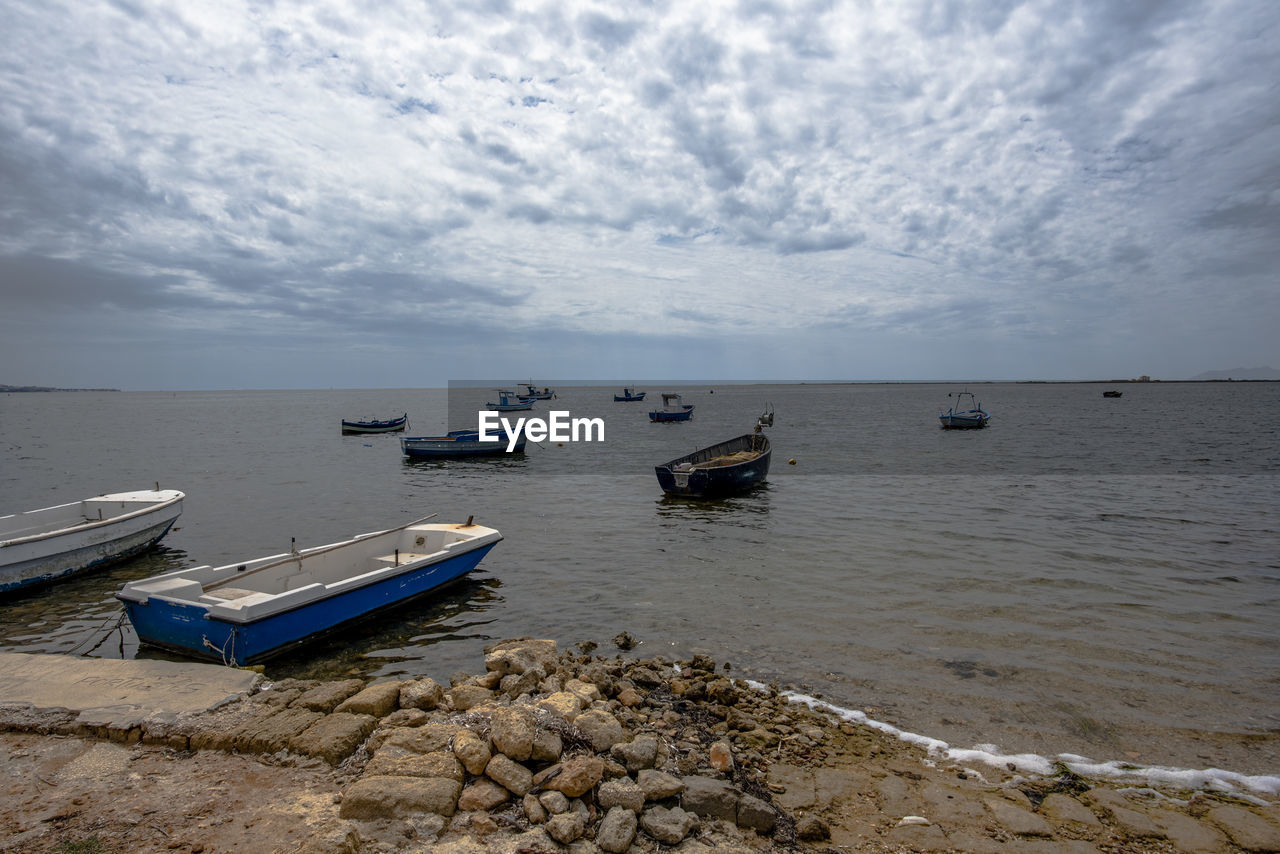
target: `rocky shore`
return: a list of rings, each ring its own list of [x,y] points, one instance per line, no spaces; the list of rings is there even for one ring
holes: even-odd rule
[[[264,851],[337,852],[663,852],[868,851],[1065,852],[1280,852],[1280,805],[1273,794],[1168,790],[1081,778],[1063,768],[1047,777],[1020,768],[945,761],[885,732],[793,702],[775,689],[746,684],[709,658],[627,660],[594,655],[591,643],[562,651],[555,641],[523,638],[496,643],[486,650],[483,674],[457,674],[447,686],[426,677],[409,681],[260,681],[252,692],[211,712],[120,726],[87,722],[69,713],[2,707],[0,717],[5,753],[0,793],[0,850],[18,852]]]

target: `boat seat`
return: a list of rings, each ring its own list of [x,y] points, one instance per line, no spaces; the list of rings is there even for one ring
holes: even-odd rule
[[[398,562],[395,554],[379,556],[374,558],[376,562],[388,567],[392,567],[420,560],[428,555],[422,553],[400,552]]]
[[[222,587],[206,592],[202,598],[207,598],[215,600],[232,600],[239,599],[255,595],[260,592],[245,589],[230,587]]]

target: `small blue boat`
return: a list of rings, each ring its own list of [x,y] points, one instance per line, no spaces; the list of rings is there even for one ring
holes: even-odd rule
[[[643,401],[647,393],[643,391],[636,393],[633,387],[625,387],[622,395],[613,395],[614,402],[630,402]]]
[[[403,453],[406,457],[431,459],[502,455],[508,453],[508,439],[502,431],[497,431],[498,437],[482,441],[478,430],[449,431],[445,436],[401,437],[400,441]],[[521,431],[510,453],[523,453],[527,442],[525,433]]]
[[[359,434],[397,432],[405,430],[407,423],[407,412],[400,417],[391,419],[362,421],[345,419],[341,420],[343,434]]]
[[[424,520],[388,530],[363,534],[345,541],[219,567],[199,566],[127,583],[117,594],[142,643],[190,656],[240,666],[274,657],[353,621],[433,592],[469,573],[502,537],[497,530],[468,522],[459,524],[424,524]]]
[[[499,390],[499,403],[486,402],[487,409],[500,412],[529,410],[533,408],[536,398],[520,397],[509,391]]]
[[[985,427],[990,418],[989,413],[983,409],[972,392],[965,391],[956,394],[956,404],[939,416],[942,429],[980,429]],[[969,408],[964,408],[967,402]]]
[[[694,409],[694,405],[683,404],[681,395],[676,393],[662,393],[663,403],[663,408],[649,412],[649,419],[654,422],[663,422],[686,421],[690,420]]]

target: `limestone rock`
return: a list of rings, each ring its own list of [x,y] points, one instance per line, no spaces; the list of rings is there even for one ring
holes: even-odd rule
[[[559,791],[569,797],[579,797],[592,789],[603,777],[604,761],[594,755],[582,755],[569,758],[539,774],[536,781],[544,789]]]
[[[706,777],[695,776],[683,778],[684,788],[681,798],[683,808],[701,817],[715,818],[736,822],[740,793],[726,781]]]
[[[574,726],[591,744],[594,750],[601,752],[607,751],[614,745],[624,741],[626,736],[622,726],[615,716],[604,710],[591,709],[578,716],[573,722]]]
[[[446,695],[449,707],[457,711],[465,711],[483,703],[491,701],[494,697],[494,692],[478,685],[470,684],[462,684],[452,688]]]
[[[555,641],[526,638],[518,638],[493,644],[485,649],[485,666],[487,671],[495,673],[500,677],[512,674],[521,674],[535,667],[541,667],[544,673],[549,673],[554,670],[558,659],[558,649]]]
[[[403,683],[400,688],[399,699],[399,705],[401,709],[407,709],[430,710],[434,709],[442,702],[444,695],[443,687],[434,680],[428,677],[423,677]]]
[[[454,736],[452,743],[452,748],[454,753],[462,763],[468,773],[477,776],[482,775],[492,755],[488,744],[479,735],[468,729],[463,729]]]
[[[383,718],[398,707],[401,683],[395,681],[371,685],[340,703],[334,711],[370,715],[376,718]]]
[[[578,695],[565,691],[559,691],[537,701],[537,707],[546,711],[567,722],[573,722],[581,712],[584,704]]]
[[[678,807],[668,808],[656,806],[644,811],[639,820],[639,824],[650,837],[666,845],[677,845],[695,828],[699,826],[698,818]]]
[[[365,775],[378,776],[435,777],[453,779],[460,783],[464,781],[463,766],[452,752],[443,750],[420,754],[397,747],[385,745],[374,754],[364,771]]]
[[[482,777],[463,788],[457,806],[460,811],[490,810],[507,801],[512,793],[506,788],[490,779]]]
[[[816,842],[825,841],[831,838],[830,827],[818,816],[808,815],[799,819],[796,824],[796,837],[803,841]]]
[[[649,733],[640,733],[632,741],[614,744],[610,751],[611,755],[626,766],[627,771],[634,773],[654,767],[658,754],[658,740],[655,734]]]
[[[645,801],[645,794],[638,784],[627,777],[607,782],[601,784],[597,792],[596,801],[601,808],[607,810],[617,807],[622,807],[636,814],[642,811]]]
[[[531,791],[533,774],[524,766],[501,753],[493,754],[485,769],[485,775],[518,796],[523,796]]]
[[[774,830],[777,820],[777,813],[775,809],[763,800],[750,795],[743,794],[738,802],[736,818],[736,824],[740,827],[748,828],[762,834],[769,834]]]
[[[494,749],[510,758],[519,762],[529,760],[532,753],[535,731],[533,712],[530,707],[515,706],[497,708],[491,717],[490,740]]]
[[[338,765],[351,755],[366,740],[376,727],[377,719],[369,715],[337,712],[324,716],[290,739],[289,749],[300,754],[321,758],[331,765]]]
[[[337,682],[324,683],[306,691],[293,701],[292,705],[327,714],[332,711],[342,702],[362,690],[365,686],[365,681],[358,679],[350,679]]]
[[[557,841],[563,844],[568,844],[580,838],[585,830],[585,823],[581,815],[571,811],[550,817],[545,826],[547,834]]]
[[[635,812],[622,806],[616,806],[609,809],[596,831],[595,842],[603,850],[612,854],[623,854],[631,845],[635,837],[638,825],[638,819]]]
[[[648,769],[640,771],[637,776],[637,783],[644,793],[647,801],[653,801],[662,800],[679,794],[684,790],[684,785],[680,779],[664,772]]]
[[[344,792],[339,815],[345,819],[369,819],[407,818],[423,812],[433,813],[444,816],[453,816],[462,785],[455,780],[439,778],[425,778],[386,776],[366,776],[355,782]]]
[[[255,753],[274,753],[287,748],[294,736],[303,731],[324,716],[319,713],[300,707],[284,708],[276,713],[268,712],[250,721],[240,728],[233,738],[232,743],[236,751]]]

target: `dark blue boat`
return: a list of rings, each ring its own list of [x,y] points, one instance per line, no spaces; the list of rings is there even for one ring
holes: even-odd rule
[[[655,471],[661,487],[666,494],[699,498],[723,497],[743,492],[766,480],[771,460],[771,446],[766,436],[760,432],[753,432],[704,448],[656,467]]]
[[[614,402],[632,402],[643,401],[647,393],[643,391],[636,393],[633,387],[625,387],[622,395],[613,395]]]
[[[354,420],[341,420],[343,434],[359,434],[397,432],[405,430],[407,423],[407,412],[400,417],[391,419],[362,421]]]
[[[445,436],[402,437],[400,441],[403,453],[406,457],[436,459],[499,455],[508,453],[508,439],[500,430],[498,437],[482,441],[477,430],[449,431]],[[524,432],[520,431],[515,445],[509,453],[524,453],[527,439]]]

